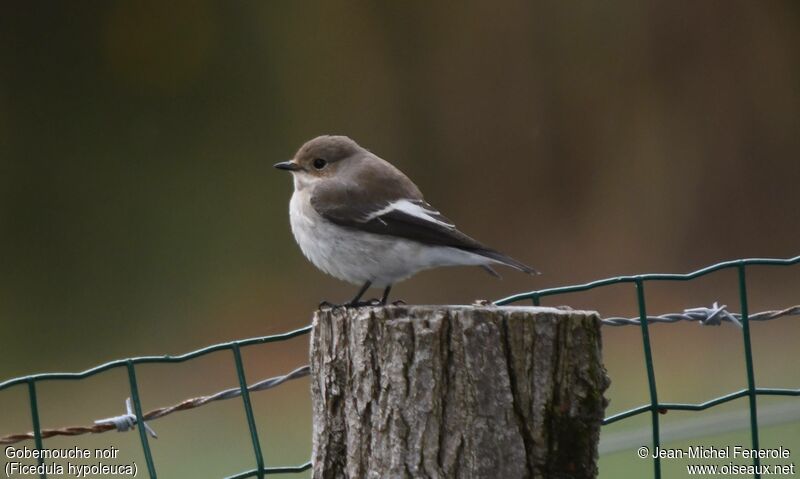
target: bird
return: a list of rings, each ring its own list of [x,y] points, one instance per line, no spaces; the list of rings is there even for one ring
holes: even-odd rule
[[[361,146],[347,136],[324,135],[311,139],[302,145],[291,160],[277,163],[273,167],[292,173],[294,190],[289,203],[290,225],[294,238],[305,256],[320,270],[338,279],[360,286],[356,296],[348,302],[337,305],[324,301],[319,305],[351,307],[386,305],[393,285],[421,271],[437,267],[467,265],[480,266],[494,276],[500,277],[490,266],[496,264],[507,266],[531,275],[540,274],[537,270],[479,242],[458,230],[454,223],[427,202],[419,188],[403,173],[393,165]],[[362,296],[370,287],[383,288],[381,300],[361,301]]]

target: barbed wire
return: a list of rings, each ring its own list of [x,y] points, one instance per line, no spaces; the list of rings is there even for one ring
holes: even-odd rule
[[[77,426],[49,429],[43,429],[40,434],[43,439],[55,436],[74,436],[93,433],[102,433],[112,430],[123,432],[134,428],[137,423],[137,418],[132,412],[130,406],[130,399],[126,400],[127,414],[99,420],[92,426]],[[143,420],[148,421],[160,418],[178,411],[193,409],[215,401],[230,399],[241,396],[242,392],[241,388],[230,388],[211,395],[190,398],[172,406],[159,408],[149,411],[143,415]],[[305,365],[294,370],[285,375],[271,378],[260,381],[248,386],[248,391],[255,392],[272,388],[291,380],[309,376],[311,366]],[[11,444],[36,437],[32,431],[24,434],[14,434],[1,437],[0,444]],[[145,427],[152,437],[157,437],[154,431],[145,423]]]
[[[719,305],[715,302],[710,308],[704,307],[687,309],[680,313],[674,313],[647,317],[648,323],[675,323],[680,321],[697,322],[703,325],[720,325],[724,322],[729,322],[741,327],[741,314],[728,312],[725,305]],[[126,399],[127,413],[119,416],[98,420],[91,426],[76,426],[41,430],[41,439],[57,436],[73,436],[100,433],[115,430],[122,432],[134,429],[138,421],[130,406],[130,399]],[[230,399],[241,396],[242,392],[241,388],[230,388],[211,395],[190,398],[172,406],[159,408],[149,411],[143,415],[144,427],[153,438],[158,437],[155,433],[146,422],[164,417],[175,412],[193,409],[215,401]],[[266,379],[248,386],[248,391],[255,392],[272,388],[291,380],[310,375],[310,365],[304,365],[284,375]],[[791,315],[800,315],[800,304],[785,309],[760,312],[748,316],[748,321],[763,321]],[[640,318],[609,317],[600,319],[603,325],[615,326],[641,325]],[[33,431],[22,434],[14,434],[0,437],[0,444],[11,444],[35,438]]]
[[[682,313],[674,313],[655,316],[647,316],[647,323],[673,323],[681,321],[696,322],[706,326],[718,326],[725,322],[729,322],[741,327],[741,314],[728,312],[725,305],[719,306],[716,301],[710,308],[703,307],[687,309]],[[764,321],[790,315],[800,315],[800,304],[781,310],[767,311],[748,315],[748,321]],[[603,325],[614,326],[641,325],[640,318],[609,317],[601,320]]]

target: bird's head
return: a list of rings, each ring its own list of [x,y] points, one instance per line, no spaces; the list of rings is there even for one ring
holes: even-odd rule
[[[305,143],[298,151],[292,160],[274,164],[275,168],[290,171],[295,179],[295,184],[298,189],[321,180],[333,177],[341,169],[346,167],[347,160],[359,157],[365,151],[355,141],[345,136],[338,136],[327,135],[317,137]]]

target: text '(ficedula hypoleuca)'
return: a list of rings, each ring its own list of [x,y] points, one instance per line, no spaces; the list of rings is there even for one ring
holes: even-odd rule
[[[472,265],[479,266],[496,275],[489,265],[500,264],[531,274],[537,274],[536,270],[506,255],[487,247],[456,229],[455,225],[425,201],[419,189],[406,175],[389,163],[365,149],[346,136],[320,136],[309,141],[301,147],[292,160],[275,164],[275,168],[291,171],[294,181],[294,192],[290,201],[290,220],[292,232],[304,255],[317,267],[331,276],[362,286],[356,297],[344,306],[356,306],[373,303],[359,301],[369,286],[385,288],[379,304],[385,305],[392,285],[426,269],[444,266]]]

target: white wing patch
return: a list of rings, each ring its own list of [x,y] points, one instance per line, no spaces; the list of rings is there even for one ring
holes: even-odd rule
[[[401,199],[391,203],[385,207],[368,215],[364,221],[367,222],[393,211],[398,211],[406,214],[438,225],[450,229],[454,229],[455,225],[442,220],[441,214],[427,203],[416,200]]]

